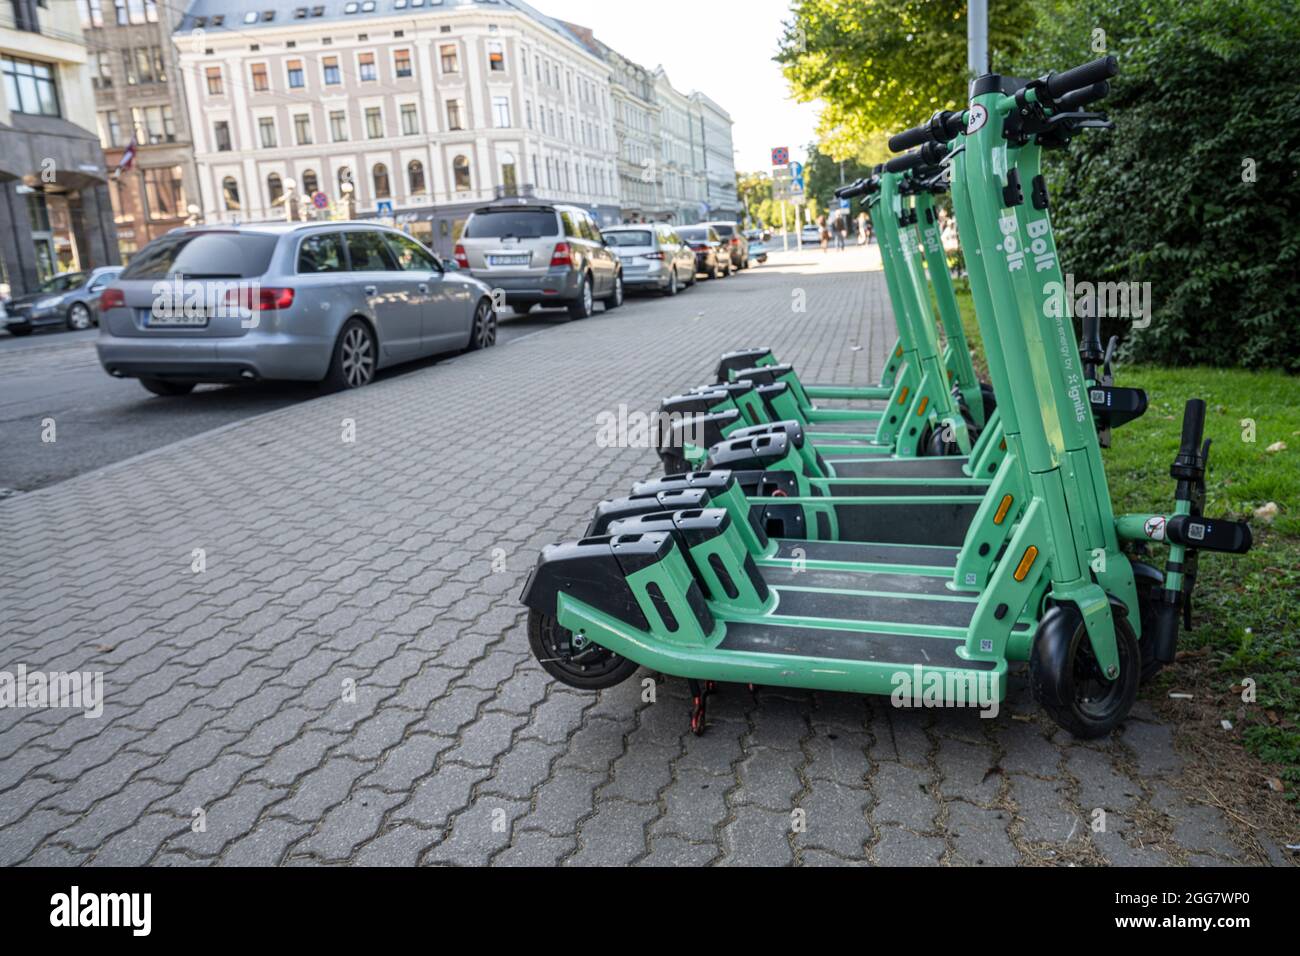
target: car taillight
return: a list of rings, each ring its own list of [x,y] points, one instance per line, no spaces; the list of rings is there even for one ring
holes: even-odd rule
[[[290,308],[294,301],[294,288],[285,288],[257,287],[257,298],[254,302],[253,287],[232,289],[227,293],[226,300],[229,305],[253,311],[270,311]]]
[[[702,243],[691,244],[691,248],[695,251],[699,252],[708,251],[709,248],[707,244]]]
[[[573,265],[570,247],[568,243],[564,242],[560,242],[555,246],[550,264],[551,267],[562,266],[567,267]]]
[[[454,259],[458,266],[463,269],[469,269],[469,264],[466,252],[463,245],[457,244],[454,249]]]
[[[739,238],[733,236],[730,240],[730,244],[734,246],[739,244]]]
[[[653,252],[642,255],[645,258],[655,260],[663,260],[664,256],[662,252]]]
[[[99,307],[102,312],[112,308],[125,307],[126,303],[124,293],[121,289],[110,287],[101,294],[99,302]]]

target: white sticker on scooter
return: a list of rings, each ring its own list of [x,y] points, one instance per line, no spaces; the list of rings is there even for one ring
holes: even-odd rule
[[[976,104],[970,107],[968,113],[968,118],[966,132],[967,135],[972,135],[984,126],[988,118],[988,111],[984,106]]]
[[[1157,541],[1161,541],[1165,540],[1166,532],[1166,518],[1163,516],[1152,516],[1145,521],[1144,529],[1144,533],[1150,540]]]

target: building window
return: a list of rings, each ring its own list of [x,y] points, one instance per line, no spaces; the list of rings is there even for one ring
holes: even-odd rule
[[[349,140],[348,120],[346,111],[330,111],[330,122],[331,138],[333,142],[341,142]]]
[[[358,55],[359,79],[363,82],[376,81],[378,78],[374,53],[362,53]]]
[[[271,172],[267,178],[268,205],[272,207],[276,205],[277,200],[281,199],[284,193],[282,179],[277,173]]]
[[[222,191],[224,204],[224,208],[229,211],[239,211],[241,207],[237,180],[232,176],[227,176],[222,181]]]
[[[309,114],[297,114],[294,118],[295,141],[297,145],[308,145],[312,143],[311,126],[310,118]]]
[[[391,190],[389,176],[386,165],[382,163],[376,163],[372,169],[372,178],[374,190],[374,197],[377,199],[386,199],[391,197]]]
[[[228,121],[217,121],[214,125],[214,137],[217,151],[230,151],[232,148],[229,125]]]
[[[533,114],[531,101],[526,101],[526,124],[529,129],[533,129]]]
[[[441,69],[444,74],[453,74],[458,72],[458,54],[456,44],[442,44],[440,48]]]
[[[461,109],[459,100],[448,100],[446,105],[448,130],[464,130],[461,113]]]
[[[313,196],[319,189],[318,178],[316,172],[311,169],[303,171],[302,178],[303,191],[306,196]]]
[[[122,145],[121,138],[121,130],[117,111],[111,110],[99,113],[101,144],[105,147],[114,147]]]
[[[269,90],[269,78],[267,65],[263,63],[252,64],[251,70],[252,88],[254,92],[264,92]]]
[[[305,87],[305,79],[302,60],[295,59],[287,61],[287,70],[288,84],[291,89],[299,89]]]
[[[511,126],[510,103],[509,97],[503,96],[496,96],[492,98],[494,125],[497,128],[508,128]]]
[[[401,78],[410,78],[413,74],[412,63],[410,50],[406,49],[400,49],[394,52],[394,72],[396,77]]]
[[[425,176],[422,162],[418,159],[409,161],[407,169],[408,175],[409,194],[423,194],[426,190]]]
[[[400,111],[402,131],[403,135],[416,135],[420,132],[419,127],[418,110],[416,104],[403,104]]]
[[[491,41],[487,44],[489,68],[491,72],[505,72],[505,64],[504,45],[499,41]]]
[[[91,54],[92,80],[93,86],[98,89],[111,89],[113,84],[112,73],[112,58],[104,52],[95,52]]]
[[[0,71],[3,75],[6,102],[12,111],[25,114],[57,116],[61,115],[53,65],[45,63],[7,56],[0,56]]]
[[[341,83],[341,78],[338,57],[336,56],[323,57],[323,77],[325,85],[337,85]]]
[[[453,178],[456,191],[468,191],[472,188],[471,184],[470,167],[468,159],[463,155],[457,155],[453,161]]]
[[[258,119],[258,125],[260,141],[263,148],[275,148],[277,144],[276,139],[275,119],[271,117],[263,117]]]
[[[506,195],[517,195],[518,189],[518,181],[515,157],[509,153],[501,154],[500,160],[501,184]]]
[[[174,141],[174,126],[170,106],[149,106],[132,108],[132,117],[135,136],[138,143],[152,145]]]
[[[365,117],[367,133],[367,137],[373,139],[382,138],[383,134],[382,112],[380,107],[371,107],[365,109]]]
[[[209,95],[216,96],[223,95],[224,90],[222,72],[219,66],[206,67],[205,73],[206,77],[206,86]]]

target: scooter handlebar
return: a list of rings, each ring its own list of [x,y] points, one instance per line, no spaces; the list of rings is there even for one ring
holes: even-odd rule
[[[1082,89],[1076,90],[1060,98],[1055,101],[1055,111],[1059,113],[1072,112],[1081,109],[1090,103],[1102,99],[1108,95],[1110,88],[1108,81],[1102,81]]]
[[[932,141],[947,142],[963,131],[964,125],[962,111],[937,111],[929,120],[917,126],[894,135],[887,141],[892,152],[901,152]]]
[[[922,150],[916,150],[893,158],[884,164],[885,171],[891,173],[899,173],[922,165],[926,162]]]
[[[1197,397],[1187,401],[1184,412],[1180,445],[1179,458],[1191,459],[1200,456],[1205,422],[1206,408],[1205,402]]]
[[[1119,66],[1114,55],[1109,55],[1060,73],[1050,73],[1046,79],[1047,93],[1054,99],[1058,99],[1074,91],[1093,86],[1117,75]]]

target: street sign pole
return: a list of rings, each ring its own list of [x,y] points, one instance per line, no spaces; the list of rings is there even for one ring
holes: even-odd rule
[[[783,251],[788,253],[789,249],[789,238],[787,226],[786,205],[783,200],[781,203],[781,223],[782,229]]]

